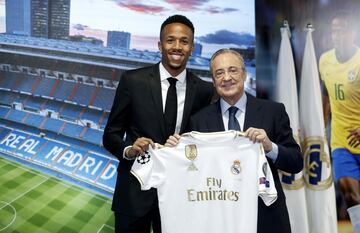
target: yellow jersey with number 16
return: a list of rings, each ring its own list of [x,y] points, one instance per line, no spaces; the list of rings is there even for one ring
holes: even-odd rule
[[[360,154],[360,145],[356,148],[349,146],[347,138],[349,134],[348,130],[360,127],[360,50],[358,49],[354,56],[349,60],[347,62],[341,63],[337,60],[335,53],[335,49],[326,52],[321,56],[319,64],[319,69],[321,77],[327,89],[330,101],[332,115],[331,146],[332,150],[339,148],[345,148],[354,154]]]

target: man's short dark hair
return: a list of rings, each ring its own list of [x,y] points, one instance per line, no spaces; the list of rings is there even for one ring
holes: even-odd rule
[[[162,23],[160,31],[160,38],[161,40],[163,30],[165,27],[166,26],[173,23],[180,23],[185,25],[190,28],[193,34],[194,34],[194,27],[192,22],[186,17],[182,15],[174,15],[169,17]]]

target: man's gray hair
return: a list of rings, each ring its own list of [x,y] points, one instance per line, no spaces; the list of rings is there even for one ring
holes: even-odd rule
[[[234,54],[239,60],[241,63],[242,68],[244,72],[246,72],[244,60],[241,54],[238,52],[232,49],[226,48],[222,48],[224,49],[217,50],[212,56],[210,60],[210,71],[212,75],[212,68],[214,59],[219,55],[223,54],[228,53]]]

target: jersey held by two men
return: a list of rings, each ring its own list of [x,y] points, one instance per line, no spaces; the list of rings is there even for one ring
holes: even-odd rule
[[[231,131],[212,133],[204,133],[192,132],[182,136],[177,146],[173,148],[165,147],[158,149],[150,148],[148,152],[136,159],[131,171],[139,181],[143,190],[147,190],[151,188],[157,188],[162,228],[162,233],[197,233],[201,232],[212,233],[224,232],[229,233],[243,232],[256,233],[257,229],[257,204],[259,195],[267,206],[271,204],[277,199],[277,192],[274,185],[273,177],[261,144],[252,142],[247,138],[239,136],[240,132]]]

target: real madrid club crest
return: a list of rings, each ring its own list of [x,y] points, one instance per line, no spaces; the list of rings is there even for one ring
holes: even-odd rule
[[[185,145],[185,154],[186,158],[190,160],[191,162],[188,168],[188,171],[196,171],[198,170],[194,163],[195,158],[196,160],[197,154],[197,149],[195,144]]]
[[[234,161],[231,167],[231,172],[235,175],[236,175],[240,174],[241,170],[241,164],[240,160],[234,160]]]

